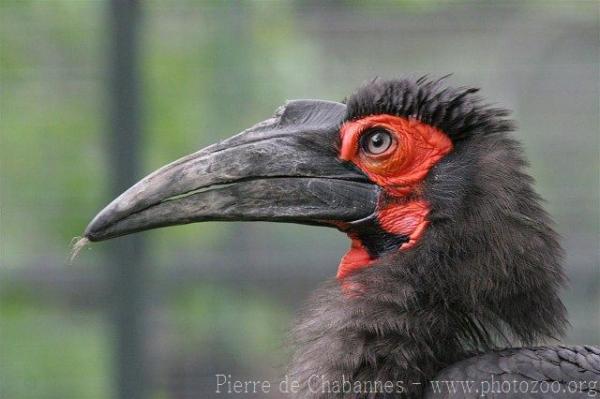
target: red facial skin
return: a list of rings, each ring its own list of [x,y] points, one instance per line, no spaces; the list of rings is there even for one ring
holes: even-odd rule
[[[387,195],[385,203],[380,202],[377,211],[377,219],[381,227],[389,233],[408,236],[410,240],[399,247],[401,251],[407,250],[415,246],[423,234],[429,222],[427,218],[429,207],[427,203],[419,194],[421,183],[435,164],[453,149],[452,143],[448,136],[439,130],[415,119],[382,114],[370,116],[357,120],[344,123],[340,129],[341,147],[339,158],[352,163],[362,170],[370,179],[384,189]],[[339,281],[357,270],[369,266],[374,260],[368,253],[358,238],[351,235],[352,243],[350,250],[342,258],[337,275]],[[383,128],[391,134],[393,139],[389,148],[381,154],[371,154],[360,147],[361,136],[374,128]]]

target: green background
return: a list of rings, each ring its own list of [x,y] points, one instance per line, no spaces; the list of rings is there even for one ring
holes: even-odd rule
[[[513,110],[537,186],[563,238],[570,285],[564,294],[572,326],[564,342],[600,344],[599,199],[599,15],[596,1],[410,1],[274,2],[142,1],[141,5],[142,152],[144,173],[269,117],[287,98],[343,99],[364,81],[376,76],[388,77],[453,74],[451,84],[479,86],[489,101]],[[107,315],[108,292],[105,243],[86,248],[73,265],[66,265],[70,241],[109,199],[110,172],[107,139],[109,19],[108,3],[101,1],[22,1],[0,0],[0,398],[107,398],[113,396],[114,333]],[[229,373],[240,379],[275,379],[282,374],[288,353],[284,337],[296,309],[319,282],[334,276],[339,259],[348,246],[347,238],[334,231],[291,225],[206,223],[143,233],[150,244],[145,257],[146,344],[151,398],[207,398],[213,394],[215,373]]]

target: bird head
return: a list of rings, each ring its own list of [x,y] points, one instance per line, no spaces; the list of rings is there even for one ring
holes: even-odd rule
[[[560,313],[561,304],[553,293],[563,280],[559,264],[560,248],[527,174],[519,146],[511,137],[512,123],[506,117],[507,111],[485,105],[472,88],[448,88],[442,82],[424,78],[416,80],[376,80],[366,83],[343,103],[315,100],[293,100],[280,107],[272,117],[240,133],[162,167],[141,180],[104,208],[87,227],[84,234],[91,241],[100,241],[154,228],[206,221],[266,221],[299,223],[337,228],[351,237],[351,248],[342,259],[336,277],[341,281],[352,280],[359,272],[374,269],[384,263],[390,273],[402,272],[426,290],[441,291],[477,302],[483,297],[493,301],[520,295],[539,296],[532,304],[547,302],[550,291],[552,304],[547,313]],[[507,302],[495,307],[508,306],[513,302]]]
[[[407,114],[396,97],[372,99],[378,103],[385,99],[384,108],[358,114],[352,106],[356,101],[371,101],[364,96],[376,87],[392,87],[393,83],[378,82],[367,85],[351,99],[351,105],[333,102],[313,100],[289,101],[277,110],[274,116],[227,140],[215,144],[163,167],[143,179],[106,207],[88,226],[85,236],[93,242],[158,227],[211,220],[291,222],[335,227],[347,233],[352,239],[351,250],[342,258],[337,278],[342,279],[387,253],[410,249],[417,244],[428,226],[428,205],[422,194],[423,183],[430,171],[453,147],[451,138],[435,126],[422,122],[417,114]]]

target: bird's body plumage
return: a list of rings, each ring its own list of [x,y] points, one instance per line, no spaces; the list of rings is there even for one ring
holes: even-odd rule
[[[299,350],[291,369],[306,389],[300,397],[311,397],[308,378],[315,374],[323,374],[327,380],[340,380],[343,376],[352,380],[403,381],[408,392],[418,396],[428,380],[444,367],[479,350],[489,350],[518,342],[529,345],[561,334],[565,325],[565,311],[557,292],[563,281],[560,264],[561,250],[556,236],[527,175],[521,149],[510,133],[512,122],[503,119],[506,112],[485,107],[470,89],[450,90],[428,81],[422,84],[400,81],[372,83],[349,100],[349,119],[376,112],[398,115],[414,115],[452,134],[456,149],[433,168],[423,182],[421,191],[430,207],[428,217],[430,223],[418,246],[409,251],[393,251],[380,257],[374,265],[347,278],[346,283],[360,291],[354,296],[333,283],[315,296],[297,330]],[[445,110],[447,118],[438,109],[448,103],[454,105]],[[329,397],[314,392],[313,397]],[[379,110],[370,104],[380,104]]]
[[[460,361],[441,371],[426,387],[425,399],[474,399],[484,397],[534,399],[552,398],[559,399],[583,399],[597,396],[600,382],[600,349],[592,346],[566,346],[561,345],[550,347],[515,348],[489,352]]]
[[[336,227],[350,236],[353,248],[342,260],[338,277],[319,288],[308,303],[294,330],[295,353],[290,368],[290,377],[299,382],[298,398],[482,397],[463,392],[433,392],[431,382],[457,379],[481,384],[490,379],[542,380],[568,388],[579,381],[590,395],[600,388],[600,351],[593,347],[534,347],[560,337],[566,327],[566,313],[558,293],[565,280],[561,265],[562,252],[557,235],[526,170],[526,163],[505,110],[485,105],[472,88],[446,88],[441,81],[422,80],[375,80],[363,86],[343,104],[308,100],[289,102],[271,118],[226,141],[174,162],[144,179],[100,213],[85,232],[92,242],[155,227],[207,220],[264,220],[294,222]],[[529,397],[513,390],[489,397]],[[507,349],[521,345],[532,349]]]

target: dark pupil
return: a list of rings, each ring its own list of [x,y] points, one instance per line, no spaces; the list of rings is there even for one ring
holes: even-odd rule
[[[384,143],[384,138],[382,134],[381,133],[377,133],[373,135],[371,139],[372,145],[377,148],[381,147]]]

